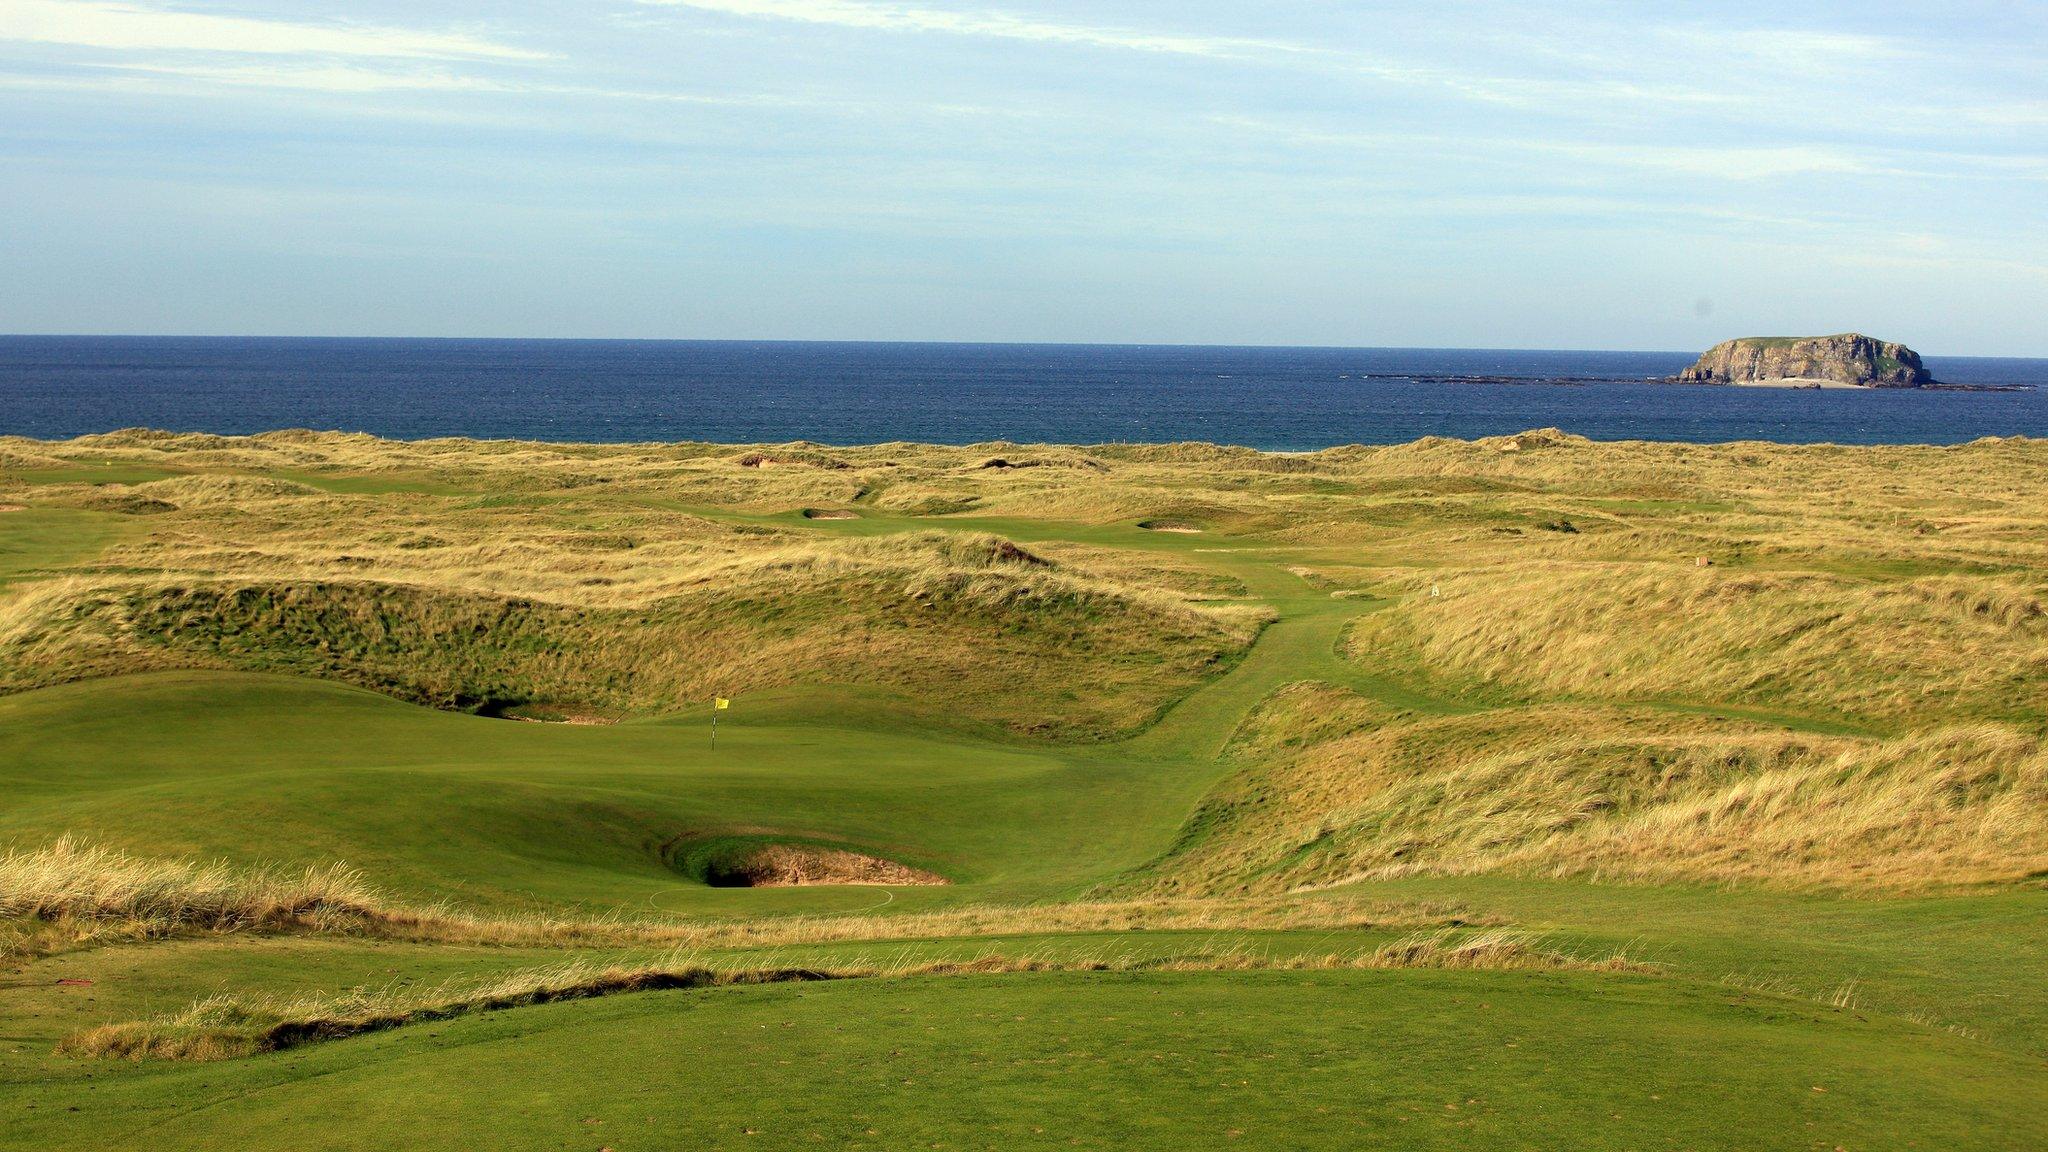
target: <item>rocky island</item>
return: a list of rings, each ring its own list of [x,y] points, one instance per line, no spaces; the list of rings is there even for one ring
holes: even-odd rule
[[[1818,337],[1747,338],[1727,341],[1713,347],[1675,379],[1681,383],[1820,388],[1914,388],[1936,384],[1917,353],[1902,344],[1880,341],[1858,333]]]

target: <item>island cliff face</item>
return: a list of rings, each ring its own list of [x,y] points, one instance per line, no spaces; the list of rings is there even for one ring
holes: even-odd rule
[[[1677,377],[1680,382],[1726,384],[1777,382],[1828,382],[1839,385],[1874,387],[1916,387],[1934,382],[1917,353],[1901,344],[1881,341],[1857,333],[1805,338],[1744,338],[1718,344]]]

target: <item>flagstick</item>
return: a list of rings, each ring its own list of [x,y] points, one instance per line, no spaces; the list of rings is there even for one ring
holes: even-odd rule
[[[711,744],[715,747],[716,736],[717,710],[716,698],[714,698],[713,718],[711,729]]]

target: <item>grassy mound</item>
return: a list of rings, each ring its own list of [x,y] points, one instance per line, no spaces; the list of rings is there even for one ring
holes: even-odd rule
[[[965,962],[898,961],[892,964],[715,969],[679,956],[633,965],[577,961],[497,975],[482,983],[368,993],[359,990],[336,998],[246,999],[220,994],[155,1019],[101,1025],[69,1036],[58,1049],[65,1054],[135,1060],[154,1058],[205,1062],[257,1054],[492,1011],[631,993],[845,980],[929,976],[986,976],[1025,972],[1328,970],[1444,969],[1466,971],[1543,970],[1646,971],[1617,955],[1591,960],[1540,948],[1525,934],[1507,931],[1443,931],[1411,935],[1377,948],[1350,954],[1330,953],[1277,960],[1237,951],[1141,959],[1036,958],[985,954]]]
[[[1281,456],[1213,446],[599,445],[389,440],[298,431],[229,438],[132,430],[57,444],[1,440],[0,576],[0,852],[0,937],[11,1042],[0,1046],[0,1146],[861,1146],[1726,1146],[2033,1146],[2011,1103],[2041,1095],[2047,853],[2048,443],[2015,439],[1939,449],[1601,444],[1555,432]]]
[[[1889,740],[1790,731],[1779,725],[1666,711],[1550,706],[1405,721],[1342,690],[1305,685],[1270,699],[1244,735],[1247,749],[1266,753],[1205,801],[1173,855],[1156,867],[1167,890],[1281,889],[1411,875],[1509,874],[1625,878],[1637,881],[1741,881],[1854,888],[1925,886],[2025,879],[2048,858],[2048,748],[2037,737],[1994,725],[1951,727]]]
[[[124,942],[244,934],[338,937],[508,948],[660,947],[672,965],[711,949],[839,944],[868,941],[947,940],[1030,933],[1205,932],[1318,929],[1345,932],[1407,930],[1404,941],[1424,943],[1433,963],[1472,952],[1475,940],[1483,953],[1527,952],[1525,937],[1450,938],[1446,931],[1500,927],[1444,902],[1387,903],[1340,897],[1261,902],[1128,900],[1030,905],[985,904],[907,915],[787,916],[764,922],[716,921],[677,924],[662,920],[506,914],[403,904],[368,886],[355,870],[336,864],[296,869],[146,858],[66,838],[37,850],[11,850],[0,856],[0,961],[33,958]],[[700,840],[675,853],[675,865],[703,884],[738,878],[744,887],[775,886],[776,874],[759,886],[764,852],[791,849],[789,841],[757,837],[721,837]],[[862,855],[859,862],[890,864],[887,876],[864,876],[861,881],[914,886],[946,882],[931,874]],[[1373,953],[1390,966],[1401,959],[1399,948]],[[788,858],[768,855],[767,866],[781,867]],[[811,848],[806,860],[817,860],[831,851]]]
[[[1133,728],[1229,659],[1251,638],[1253,621],[1246,613],[1205,610],[1164,589],[1128,586],[1070,573],[997,536],[931,533],[794,546],[769,543],[733,556],[702,560],[673,593],[632,606],[582,604],[375,578],[377,560],[355,566],[353,579],[174,579],[56,583],[14,603],[0,632],[0,685],[19,689],[90,675],[185,667],[284,672],[345,680],[433,707],[498,714],[529,704],[613,714],[665,712],[703,699],[808,682],[875,685],[913,694],[963,719],[1063,737],[1099,738]]]
[[[1356,659],[1413,663],[1437,675],[1482,682],[1532,697],[1698,700],[1788,709],[1882,723],[1940,717],[2040,721],[2039,685],[2048,681],[2048,591],[2035,582],[2008,576],[1946,575],[1880,582],[1829,573],[1731,571],[1713,567],[1648,567],[1638,564],[1543,563],[1459,571],[1401,585],[1405,602],[1362,623],[1349,640]]]

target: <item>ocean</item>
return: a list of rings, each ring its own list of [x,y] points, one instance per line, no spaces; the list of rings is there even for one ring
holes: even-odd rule
[[[867,443],[900,440],[956,444],[995,440],[1069,443],[1211,441],[1278,451],[1403,442],[1427,435],[1472,438],[1552,426],[1600,440],[1954,443],[1992,435],[2048,436],[2048,360],[1928,357],[1928,368],[1945,383],[2035,385],[2031,392],[1803,391],[1677,386],[1645,382],[1685,368],[1694,353],[1154,346],[795,342],[90,337],[0,336],[0,433],[55,439],[134,426],[234,434],[301,426],[405,438],[453,436],[608,442],[666,441]]]

